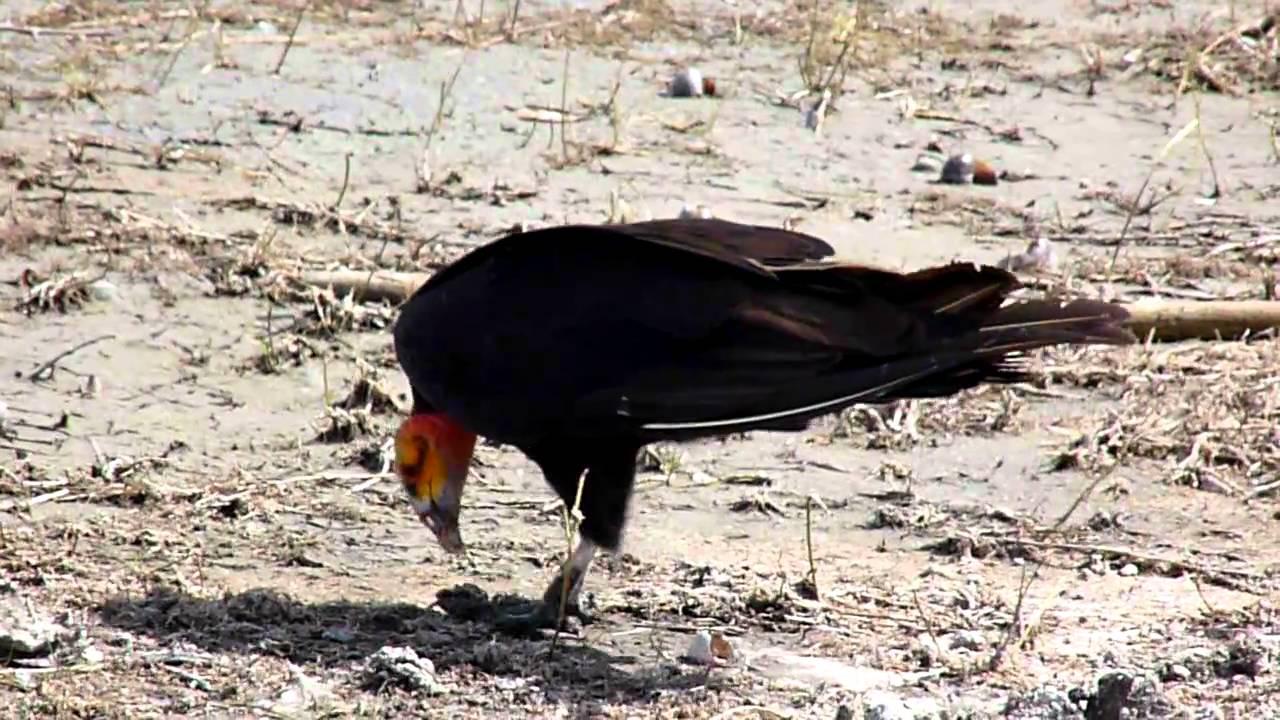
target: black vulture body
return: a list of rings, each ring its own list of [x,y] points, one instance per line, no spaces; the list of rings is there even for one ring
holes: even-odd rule
[[[476,434],[517,447],[539,466],[559,496],[572,506],[582,472],[587,473],[580,505],[583,537],[608,550],[619,548],[633,486],[637,452],[649,442],[686,440],[756,429],[801,430],[812,420],[856,403],[943,396],[984,383],[1024,380],[1020,353],[1052,344],[1131,343],[1123,308],[1094,300],[1006,302],[1018,281],[1002,269],[958,263],[904,273],[835,262],[828,244],[801,233],[716,220],[686,219],[615,225],[555,227],[511,235],[473,251],[431,278],[403,307],[394,332],[398,359],[413,387],[415,412],[443,413]]]

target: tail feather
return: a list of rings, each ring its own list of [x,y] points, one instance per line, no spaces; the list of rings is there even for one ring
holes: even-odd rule
[[[1001,383],[1020,382],[1029,379],[1027,352],[1047,346],[1096,344],[1121,345],[1134,343],[1137,338],[1123,325],[1130,315],[1125,309],[1115,304],[1085,299],[1077,299],[1064,303],[1048,300],[1015,301],[1002,307],[981,322],[977,336],[964,335],[944,344],[954,346],[955,351],[969,353],[969,358],[957,363],[948,369],[902,387],[894,397],[932,397],[943,396],[984,383]]]
[[[1092,344],[1125,345],[1137,340],[1124,325],[1130,314],[1119,305],[1084,299],[1062,302],[1051,300],[1007,301],[1007,295],[1018,283],[1004,270],[956,264],[904,276],[859,268],[837,268],[827,277],[807,277],[805,286],[835,290],[837,281],[844,286],[826,301],[847,299],[852,308],[910,307],[915,313],[888,313],[877,321],[897,317],[897,325],[910,330],[869,330],[867,316],[855,317],[830,306],[825,312],[793,313],[786,321],[794,325],[802,318],[815,324],[785,334],[808,343],[819,337],[828,349],[841,348],[848,355],[833,367],[781,385],[744,412],[712,420],[646,423],[643,428],[661,434],[696,434],[768,428],[793,429],[814,418],[859,403],[945,396],[986,383],[1020,382],[1029,378],[1027,353],[1046,346]],[[901,345],[887,354],[865,352],[872,338]],[[789,325],[775,322],[773,327],[785,331]],[[797,305],[816,311],[817,305]]]

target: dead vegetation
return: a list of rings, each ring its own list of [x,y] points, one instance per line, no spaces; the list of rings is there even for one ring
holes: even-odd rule
[[[1272,9],[1268,14],[1239,23],[1216,13],[1200,18],[1190,27],[1175,27],[1160,35],[1111,40],[1107,45],[1129,47],[1121,57],[1112,59],[1113,66],[1125,75],[1148,74],[1172,85],[1178,97],[1194,89],[1233,96],[1280,89],[1280,17]]]
[[[1114,384],[1121,388],[1117,406],[1095,416],[1082,418],[1083,428],[1060,427],[1058,432],[1069,437],[1068,446],[1054,461],[1056,468],[1083,467],[1097,473],[1140,460],[1154,461],[1152,469],[1165,482],[1183,484],[1247,500],[1277,491],[1276,474],[1280,467],[1280,387],[1273,370],[1280,358],[1280,345],[1274,339],[1248,343],[1213,344],[1201,347],[1145,348],[1093,359],[1086,366],[1046,368],[1051,377],[1077,383]]]

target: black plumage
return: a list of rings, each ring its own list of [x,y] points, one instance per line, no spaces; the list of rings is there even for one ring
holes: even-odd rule
[[[637,452],[646,444],[759,429],[800,430],[813,419],[856,403],[943,396],[984,383],[1025,379],[1021,353],[1051,344],[1133,343],[1122,307],[1092,300],[1006,302],[1017,278],[998,268],[956,263],[905,274],[833,261],[829,244],[801,233],[716,220],[682,219],[615,225],[562,226],[511,235],[473,251],[431,278],[404,305],[394,331],[397,356],[414,390],[415,413],[442,414],[474,434],[517,447],[541,467],[547,481],[567,504],[573,504],[580,474],[587,472],[581,503],[583,538],[609,550],[619,547],[633,485]]]

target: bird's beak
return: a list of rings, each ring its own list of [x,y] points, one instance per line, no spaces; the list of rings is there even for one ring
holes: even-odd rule
[[[412,503],[421,521],[434,533],[441,548],[450,553],[461,553],[465,548],[460,532],[459,521],[460,499],[450,486],[446,486],[437,497],[423,500],[413,499]]]

